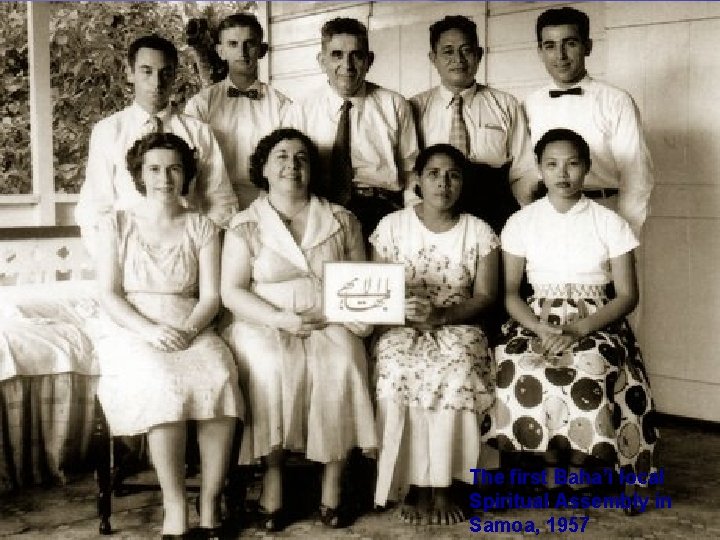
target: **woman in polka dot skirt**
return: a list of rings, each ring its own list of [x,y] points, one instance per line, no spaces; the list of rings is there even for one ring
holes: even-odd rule
[[[625,317],[638,303],[638,291],[633,252],[639,243],[626,222],[614,212],[583,196],[583,181],[591,165],[589,148],[584,138],[571,130],[557,129],[547,132],[534,147],[548,195],[512,215],[501,235],[505,276],[505,303],[512,320],[505,324],[495,355],[498,367],[495,421],[499,448],[505,452],[532,453],[543,458],[548,467],[613,467],[624,472],[649,473],[654,469],[654,445],[657,439],[652,398],[639,348]],[[526,302],[519,293],[523,271],[533,288],[533,296]],[[609,300],[605,293],[607,284],[613,283],[616,295]]]

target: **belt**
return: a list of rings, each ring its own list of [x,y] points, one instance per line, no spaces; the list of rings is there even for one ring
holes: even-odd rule
[[[393,191],[388,189],[370,186],[363,186],[356,184],[352,184],[352,194],[357,196],[364,197],[382,197],[391,199],[398,196],[399,192]]]
[[[591,189],[583,190],[583,194],[587,197],[591,199],[600,199],[609,198],[618,195],[619,191],[617,188],[601,188],[599,189]]]

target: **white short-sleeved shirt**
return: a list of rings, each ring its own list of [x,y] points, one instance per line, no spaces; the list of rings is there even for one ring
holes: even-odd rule
[[[511,216],[501,234],[502,251],[525,258],[527,278],[533,286],[553,284],[573,284],[604,285],[611,281],[609,260],[635,249],[639,244],[628,223],[616,213],[583,196],[569,211],[562,213],[557,211],[546,196],[523,208]]]
[[[397,262],[405,265],[406,287],[416,293],[427,294],[436,306],[449,306],[471,297],[476,275],[477,262],[498,247],[499,243],[490,226],[483,221],[469,214],[461,214],[457,223],[448,231],[437,233],[429,230],[418,217],[414,207],[407,207],[390,214],[382,219],[369,239],[382,262]]]

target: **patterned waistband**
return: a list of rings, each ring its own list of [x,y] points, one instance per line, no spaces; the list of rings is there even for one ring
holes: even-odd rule
[[[569,283],[567,284],[533,284],[534,297],[539,298],[552,298],[575,299],[589,298],[600,299],[606,298],[605,285],[579,284]]]

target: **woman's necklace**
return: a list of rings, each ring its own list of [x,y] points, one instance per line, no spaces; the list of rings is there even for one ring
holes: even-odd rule
[[[301,207],[291,214],[289,215],[283,212],[273,205],[272,202],[270,203],[273,208],[287,228],[290,226],[294,220],[300,216],[308,206],[310,200],[306,200]]]

